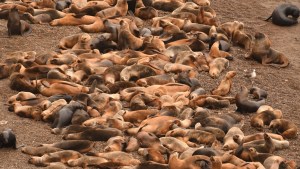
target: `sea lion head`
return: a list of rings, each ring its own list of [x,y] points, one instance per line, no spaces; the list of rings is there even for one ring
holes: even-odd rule
[[[260,32],[256,32],[254,37],[255,37],[256,40],[260,40],[265,38],[266,37],[265,34],[264,34]]]

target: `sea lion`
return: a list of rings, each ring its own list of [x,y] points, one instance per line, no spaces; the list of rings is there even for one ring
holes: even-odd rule
[[[280,110],[276,110],[272,111],[271,111],[268,110],[264,111],[260,113],[258,113],[253,116],[252,117],[250,122],[251,126],[257,129],[257,130],[261,130],[263,129],[265,125],[269,125],[271,121],[275,119],[279,119],[282,118],[282,112]]]
[[[143,43],[143,40],[139,38],[138,38],[132,34],[130,30],[129,25],[126,21],[122,20],[120,22],[120,27],[118,35],[118,45],[119,49],[128,49],[136,50],[142,47]],[[126,0],[125,1],[126,3]]]
[[[264,90],[257,87],[253,87],[251,88],[250,89],[250,94],[252,94],[254,99],[263,100],[261,99],[266,99],[268,94],[267,95],[267,91]]]
[[[271,42],[269,38],[264,34],[259,32],[258,31],[255,35],[255,39],[252,47],[251,52],[248,56],[244,57],[247,59],[252,58],[257,61],[262,63],[264,65],[268,65],[279,68],[283,68],[288,66],[289,65],[289,61],[287,57],[282,53],[272,48],[271,47]]]
[[[67,105],[66,105],[56,113],[55,118],[52,125],[53,131],[54,132],[59,129],[70,124],[71,123],[72,117],[74,113],[77,109],[83,109],[84,107],[84,105],[82,103],[74,101],[72,101]]]
[[[103,21],[100,17],[96,17],[96,19],[94,23],[87,25],[79,25],[79,27],[83,32],[92,33],[96,33],[104,31],[105,28],[104,25]]]
[[[0,135],[0,148],[5,147],[17,149],[16,142],[16,137],[14,133],[13,133],[11,129],[3,129],[5,130],[1,132]]]
[[[209,157],[201,155],[197,155],[189,157],[186,158],[182,160],[178,158],[178,154],[177,152],[170,154],[169,163],[169,168],[172,169],[177,169],[194,168],[211,168],[211,164],[212,165]]]
[[[109,161],[104,158],[100,157],[88,156],[83,156],[77,159],[74,159],[68,160],[67,164],[72,167],[77,167],[88,168],[88,166],[98,166],[102,164],[103,163],[105,163]]]
[[[81,157],[82,156],[79,152],[71,150],[64,150],[62,151],[55,152],[51,153],[42,155],[44,156],[38,157],[32,157],[27,161],[31,164],[33,164],[37,166],[47,166],[52,162],[57,162],[68,163],[66,162],[72,159],[77,159]]]
[[[275,119],[271,121],[269,127],[274,133],[277,133],[281,135],[285,138],[289,139],[296,138],[297,136],[297,126],[295,124],[288,120],[284,119]]]
[[[104,20],[107,19],[114,17],[121,16],[125,16],[128,10],[128,5],[126,0],[117,0],[117,1],[116,5],[110,8],[104,9],[100,11],[95,15],[98,16],[102,19]]]
[[[236,72],[234,71],[230,71],[228,72],[227,72],[225,76],[222,80],[217,88],[212,91],[213,96],[214,95],[218,95],[223,96],[227,95],[230,91],[232,84],[232,79],[236,74]]]
[[[147,161],[151,161],[163,164],[166,164],[166,161],[162,153],[157,150],[153,148],[140,148],[138,151],[139,154],[145,157]]]
[[[237,109],[236,111],[243,113],[247,113],[256,112],[261,105],[265,104],[265,100],[256,101],[248,100],[248,89],[244,86],[242,86],[240,92],[235,95]]]
[[[67,8],[71,5],[72,1],[70,0],[60,0],[56,2],[55,9],[61,11],[62,11],[66,8]]]
[[[52,20],[49,24],[52,26],[64,26],[62,25],[69,26],[76,26],[81,25],[92,24],[96,21],[97,17],[93,16],[86,15],[82,16],[83,15],[78,15],[78,16],[72,13],[68,14],[67,13],[64,17],[57,19]]]
[[[43,111],[41,114],[43,116],[43,120],[46,121],[53,121],[57,112],[67,104],[67,103],[64,99],[60,99],[58,100],[57,100],[52,103],[51,104],[49,108],[48,106],[48,109]]]
[[[174,11],[175,9],[183,5],[184,3],[182,1],[176,0],[156,0],[152,2],[152,6],[156,9],[170,12]]]
[[[140,160],[136,159],[130,154],[125,152],[119,151],[112,151],[114,152],[98,153],[91,153],[94,155],[98,157],[100,157],[104,158],[113,163],[115,163],[119,166],[134,166],[140,164]]]
[[[111,137],[111,138],[107,140],[107,145],[104,149],[105,152],[118,151],[122,151],[124,148],[125,142],[125,138],[121,136],[114,136],[116,137]]]
[[[112,35],[109,33],[105,33],[101,34],[97,37],[92,38],[91,43],[91,49],[97,49],[102,53],[106,53],[110,51],[115,50],[118,48],[116,42],[112,40]]]
[[[292,4],[284,3],[275,8],[270,17],[265,20],[265,21],[269,21],[267,20],[272,19],[272,23],[281,26],[290,26],[298,23],[299,13],[300,15],[300,10],[297,6]]]
[[[209,61],[208,60],[209,70],[209,74],[212,78],[216,78],[220,76],[220,73],[229,67],[229,61],[227,59],[223,58],[217,58],[213,59]]]
[[[111,128],[107,128],[103,129],[99,128],[94,128],[96,129],[89,129],[82,132],[72,134],[68,134],[64,136],[63,135],[63,139],[70,140],[80,140],[84,139],[92,141],[106,141],[110,138],[116,136],[121,136],[123,135],[121,131],[117,129]]]
[[[231,127],[226,134],[224,138],[224,143],[223,148],[225,151],[232,150],[236,149],[242,141],[244,136],[244,133],[239,129],[241,128],[235,127]]]
[[[77,42],[72,48],[72,50],[81,49],[87,49],[87,50],[91,49],[90,46],[91,36],[89,34],[85,33],[82,33],[84,34],[80,34],[82,35],[78,37],[78,41]]]
[[[82,123],[90,118],[90,116],[85,110],[81,109],[77,109],[74,113],[72,117],[71,124],[76,125],[76,124],[81,125]]]
[[[26,22],[22,20],[20,20],[20,16],[19,15],[18,10],[15,5],[13,8],[9,10],[7,25],[8,33],[9,36],[14,35],[25,35],[31,32],[32,30],[31,26]]]
[[[134,80],[134,81],[139,79],[142,78],[143,78],[156,75],[156,72],[151,68],[149,66],[141,65],[135,64],[137,65],[128,66],[123,69],[120,74],[120,76],[121,80],[126,81]]]
[[[256,140],[260,140],[264,138],[264,133],[260,132],[262,133],[257,133],[245,136],[244,135],[243,142],[244,143]],[[270,133],[266,133],[272,138],[278,140],[284,140],[282,136],[277,134]]]
[[[42,118],[41,114],[43,110],[42,106],[37,105],[33,106],[27,105],[29,106],[25,105],[23,106],[22,104],[18,103],[14,103],[13,105],[13,109],[15,113],[19,116],[23,117],[32,118],[37,121],[42,119]]]
[[[252,45],[252,37],[249,35],[239,30],[235,30],[233,33],[232,37],[232,41],[233,43],[242,47],[246,50],[250,50]]]
[[[173,137],[163,137],[159,138],[160,141],[163,146],[167,148],[171,151],[174,152],[174,151],[177,152],[181,153],[183,152],[189,148],[188,144],[185,143],[185,142]]]
[[[43,156],[45,154],[51,153],[59,151],[62,151],[63,149],[55,147],[49,146],[40,146],[36,147],[30,146],[26,146],[21,149],[22,153],[23,153],[34,156]]]

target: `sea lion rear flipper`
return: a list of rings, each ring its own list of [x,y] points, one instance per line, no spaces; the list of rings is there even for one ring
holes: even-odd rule
[[[271,19],[272,18],[272,14],[270,17],[263,21],[267,21]]]

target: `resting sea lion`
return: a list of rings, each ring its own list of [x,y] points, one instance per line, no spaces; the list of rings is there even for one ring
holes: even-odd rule
[[[22,20],[20,20],[20,16],[19,15],[18,10],[16,7],[16,6],[11,9],[10,10],[8,16],[7,26],[8,30],[8,34],[9,36],[14,35],[25,35],[31,32],[32,30],[31,26],[26,22]]]
[[[96,129],[89,129],[79,133],[70,134],[63,136],[63,139],[70,140],[79,140],[86,139],[92,141],[106,141],[110,138],[116,136],[121,136],[123,135],[121,131],[117,129],[111,128],[102,129],[98,128],[94,128]]]
[[[285,138],[289,139],[297,137],[297,126],[295,124],[288,120],[284,119],[275,119],[271,121],[269,127],[272,131],[281,135]]]
[[[252,87],[250,90],[250,94],[252,94],[254,99],[263,100],[261,99],[266,99],[267,97],[267,92],[264,90],[257,87]]]
[[[230,91],[232,84],[232,79],[236,74],[236,72],[234,71],[231,71],[227,72],[224,79],[222,79],[222,80],[218,87],[212,91],[213,96],[214,95],[218,95],[223,96],[227,95]]]
[[[300,9],[296,6],[292,4],[290,4],[284,3],[286,4],[282,4],[277,7],[276,8],[268,19],[264,20],[267,21],[270,19],[272,19],[272,23],[273,23],[280,26],[290,26],[298,23],[299,13],[300,15]],[[288,17],[291,16],[293,17]]]
[[[279,68],[283,68],[288,66],[289,65],[289,61],[287,57],[282,53],[272,48],[271,47],[271,41],[265,34],[258,32],[255,34],[255,38],[254,43],[252,47],[251,52],[249,56],[246,56],[246,59],[252,58],[260,62],[264,65],[268,65],[273,66]]]
[[[250,121],[251,126],[256,128],[258,130],[262,130],[264,127],[264,125],[269,125],[271,121],[275,119],[279,119],[282,118],[282,112],[279,110],[269,111],[271,110],[268,110],[264,111],[260,113],[255,114],[251,119],[251,123]]]
[[[248,89],[244,86],[242,86],[240,92],[235,95],[237,109],[236,111],[243,113],[247,113],[256,112],[261,105],[265,104],[265,100],[264,99],[259,101],[254,101],[248,100]]]

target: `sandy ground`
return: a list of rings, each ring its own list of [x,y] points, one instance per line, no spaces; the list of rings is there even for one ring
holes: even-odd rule
[[[233,48],[232,53],[235,59],[230,62],[229,70],[236,70],[238,73],[235,78],[231,94],[233,96],[237,93],[241,85],[251,86],[250,80],[244,77],[244,70],[250,71],[255,68],[257,72],[257,77],[255,80],[255,85],[268,91],[268,95],[267,104],[275,108],[282,110],[285,118],[295,123],[300,127],[300,119],[299,115],[300,105],[300,96],[298,96],[300,89],[300,59],[299,55],[300,51],[300,25],[289,27],[280,27],[262,20],[269,16],[277,5],[284,2],[279,0],[267,0],[263,1],[259,0],[212,0],[212,6],[216,11],[219,18],[222,23],[236,20],[244,22],[247,33],[253,34],[258,31],[262,32],[268,35],[272,42],[272,47],[284,53],[290,59],[291,63],[289,67],[284,69],[278,69],[270,67],[266,67],[254,61],[244,60],[246,52],[236,47]],[[19,50],[26,51],[34,50],[39,53],[55,50],[58,43],[61,38],[75,33],[80,33],[79,27],[51,27],[47,25],[33,25],[33,32],[29,35],[25,37],[16,36],[8,39],[5,20],[0,20],[0,61],[6,60],[5,53]],[[43,143],[51,143],[62,140],[60,136],[50,134],[50,126],[46,123],[18,117],[14,113],[7,111],[7,107],[4,104],[9,97],[16,93],[8,87],[9,79],[0,80],[0,120],[7,121],[7,124],[0,124],[0,131],[4,128],[11,128],[17,136],[18,145],[24,144],[27,145],[37,145]],[[0,168],[7,169],[19,168],[26,169],[35,168],[34,166],[27,163],[29,156],[21,153],[21,150],[0,149]],[[279,155],[291,160],[296,160],[299,167],[300,161],[300,144],[299,139],[290,140],[290,145],[289,149],[275,152],[276,155]],[[224,75],[224,72],[219,79],[213,79],[209,78],[207,73],[203,73],[201,76],[202,87],[209,91],[216,86]],[[249,122],[251,115],[245,115],[245,125],[242,130],[247,134],[257,132],[249,126]],[[296,0],[288,0],[300,7],[300,1]],[[232,106],[222,111],[234,111],[236,106]],[[212,111],[218,113],[220,111]]]

